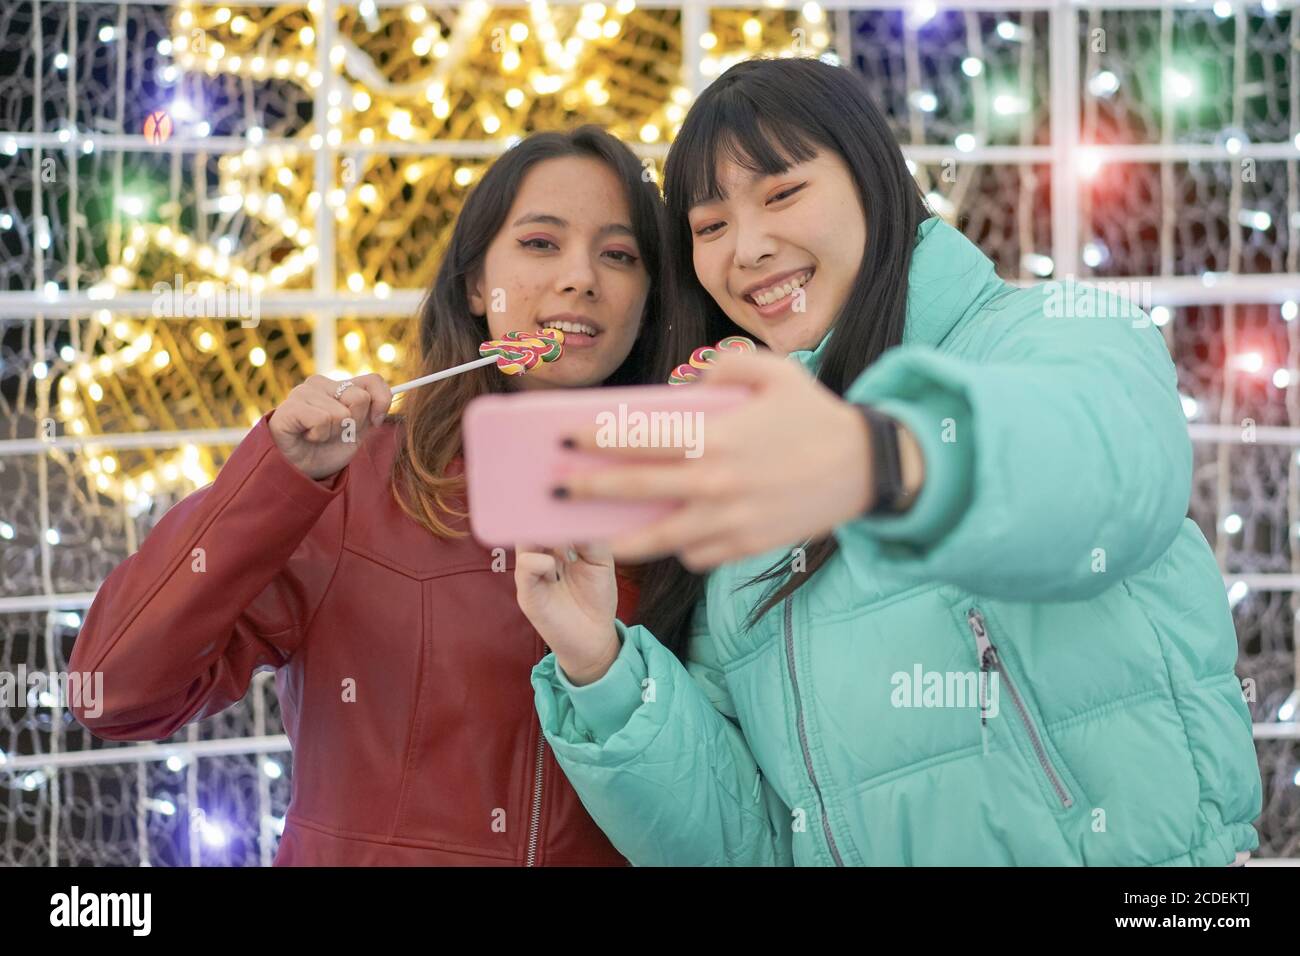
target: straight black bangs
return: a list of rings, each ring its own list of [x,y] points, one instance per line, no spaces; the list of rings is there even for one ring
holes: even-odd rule
[[[768,87],[756,90],[761,102],[735,84],[711,97],[707,93],[693,106],[672,147],[665,178],[665,200],[675,222],[684,222],[692,206],[725,198],[717,175],[719,163],[729,160],[741,168],[765,175],[782,174],[795,164],[813,159],[820,149],[817,135],[800,121],[796,104]]]

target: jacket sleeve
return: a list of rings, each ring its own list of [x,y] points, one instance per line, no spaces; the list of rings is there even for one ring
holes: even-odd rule
[[[618,659],[599,681],[579,687],[572,686],[549,653],[534,669],[532,679],[541,726],[560,764],[593,819],[632,865],[791,865],[791,827],[778,819],[781,804],[759,771],[741,731],[720,669],[716,665],[709,637],[702,628],[704,604],[700,602],[686,667],[644,627],[615,622],[622,644]]]
[[[904,422],[919,441],[925,460],[925,484],[910,510],[899,516],[859,518],[834,531],[851,567],[882,561],[918,580],[941,580],[990,597],[1023,600],[1087,599],[1149,564],[1169,546],[1186,516],[1191,480],[1192,448],[1176,385],[1176,372],[1161,334],[1141,309],[1094,289],[1083,293],[1101,299],[1103,317],[1084,317],[1086,309],[1053,307],[1048,288],[1043,285],[1003,294],[958,325],[944,349],[906,344],[887,353],[848,388],[846,401],[870,404]]]
[[[348,469],[324,482],[307,477],[282,455],[270,434],[266,414],[242,440],[211,484],[194,492],[168,510],[136,551],[116,567],[98,589],[74,646],[69,665],[72,671],[103,674],[101,701],[74,705],[75,717],[100,738],[124,740],[165,739],[191,720],[212,716],[243,697],[257,667],[282,665],[301,643],[341,554],[342,520],[320,521],[328,505],[344,492]]]

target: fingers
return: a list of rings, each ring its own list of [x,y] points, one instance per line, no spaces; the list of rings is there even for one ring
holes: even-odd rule
[[[703,379],[708,385],[745,385],[761,389],[770,385],[809,376],[801,366],[768,352],[751,353],[723,353],[718,357]]]
[[[392,402],[392,391],[379,375],[370,373],[349,380],[353,384],[339,392],[342,383],[323,375],[313,375],[292,391],[292,397],[297,399],[295,412],[304,427],[304,435],[308,440],[319,443],[331,440],[342,435],[345,422],[349,420],[356,424],[356,438],[368,427],[381,423]],[[317,410],[325,416],[308,412],[308,408]]]
[[[706,470],[703,466],[686,468],[678,464],[648,464],[644,465],[628,465],[585,473],[575,473],[564,479],[559,497],[574,499],[615,499],[642,500],[711,497],[713,487],[725,485],[712,470]]]
[[[598,454],[611,458],[650,461],[681,461],[684,457],[684,449],[680,446],[665,445],[658,447],[646,445],[613,445],[601,443],[601,429],[593,425],[571,433],[564,438],[565,446],[573,450]]]
[[[598,566],[613,566],[613,553],[607,544],[575,544],[572,549],[575,555],[574,560],[581,560],[586,563]]]
[[[686,551],[714,542],[723,531],[722,522],[726,515],[720,515],[714,506],[685,506],[646,527],[629,532],[611,543],[612,555],[616,561],[635,563],[651,560],[675,553],[679,555]]]
[[[322,443],[336,439],[342,435],[344,420],[349,419],[356,420],[353,411],[339,400],[319,390],[307,389],[299,396],[302,405],[319,413],[324,418],[318,418],[317,423],[305,436],[313,442]]]
[[[558,563],[554,555],[542,549],[525,545],[517,545],[515,550],[516,554],[516,584],[520,587],[532,585],[543,581],[552,582],[559,580]]]
[[[290,419],[291,431],[295,431],[307,441],[314,443],[322,443],[328,440],[333,430],[333,417],[328,410],[320,408],[306,398],[294,403],[287,403],[277,411],[277,416]]]
[[[377,373],[369,373],[352,379],[353,386],[343,392],[342,399],[359,419],[369,411],[369,424],[378,425],[387,413],[392,401],[392,391]]]

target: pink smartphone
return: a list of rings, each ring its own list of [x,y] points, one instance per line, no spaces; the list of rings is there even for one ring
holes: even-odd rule
[[[733,409],[751,394],[745,387],[690,384],[553,390],[481,396],[470,402],[462,420],[471,533],[486,547],[511,547],[520,542],[546,547],[599,542],[654,522],[680,505],[674,501],[580,501],[554,498],[550,490],[574,472],[621,466],[605,456],[561,447],[563,437],[595,427],[598,443],[629,447],[679,447],[686,461],[707,455],[704,426],[708,414]]]

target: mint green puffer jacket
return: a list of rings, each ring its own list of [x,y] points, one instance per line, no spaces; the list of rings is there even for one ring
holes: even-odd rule
[[[775,551],[713,571],[696,614],[685,667],[643,627],[619,624],[621,655],[599,682],[574,688],[548,655],[532,672],[536,703],[546,737],[589,812],[623,854],[636,865],[1226,865],[1237,851],[1256,849],[1261,786],[1248,713],[1234,669],[1238,646],[1220,572],[1200,529],[1187,516],[1192,453],[1171,361],[1160,333],[1138,307],[1095,297],[1096,287],[1044,284],[1021,290],[999,280],[990,261],[955,229],[933,217],[920,226],[911,269],[904,342],[858,376],[845,398],[874,405],[907,423],[926,455],[926,484],[909,513],[855,520],[835,530],[841,549],[811,580],[747,631],[742,623],[766,586],[734,588],[790,551]],[[827,343],[789,356],[814,371]]]

